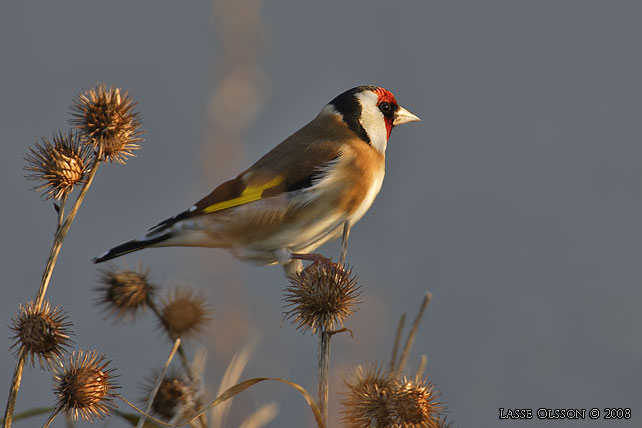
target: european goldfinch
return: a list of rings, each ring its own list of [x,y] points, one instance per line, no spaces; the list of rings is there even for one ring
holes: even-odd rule
[[[93,260],[98,263],[148,247],[181,246],[213,247],[224,248],[240,259],[262,265],[281,263],[289,275],[301,268],[300,255],[309,253],[324,243],[341,235],[344,225],[354,225],[368,210],[381,188],[385,171],[385,153],[388,139],[394,126],[420,120],[417,116],[399,106],[393,94],[383,88],[375,86],[359,86],[343,92],[327,104],[313,120],[271,150],[248,169],[217,187],[208,195],[186,210],[156,225],[140,238],[117,246]]]

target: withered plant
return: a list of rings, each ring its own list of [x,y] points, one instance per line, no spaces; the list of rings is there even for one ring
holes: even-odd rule
[[[322,256],[309,255],[310,263],[287,281],[283,296],[285,318],[304,334],[309,333],[318,337],[318,394],[316,398],[300,385],[279,377],[263,377],[238,381],[245,363],[233,362],[235,375],[223,380],[218,396],[207,405],[203,373],[204,359],[198,353],[190,360],[184,346],[189,340],[204,334],[213,318],[212,308],[201,293],[185,285],[167,287],[161,298],[160,286],[150,280],[150,272],[139,265],[135,269],[108,267],[99,272],[96,302],[114,322],[135,321],[142,314],[151,312],[156,318],[159,331],[171,341],[172,346],[164,365],[144,381],[142,408],[138,408],[119,393],[115,368],[97,351],[72,351],[71,323],[63,309],[44,299],[62,244],[95,177],[99,165],[104,162],[124,164],[140,147],[142,133],[140,115],[135,109],[136,103],[124,89],[98,84],[78,94],[72,103],[70,123],[75,129],[55,133],[51,139],[43,138],[32,146],[25,157],[27,178],[39,182],[35,187],[46,200],[53,199],[57,218],[55,236],[35,299],[21,305],[11,324],[13,348],[17,358],[3,423],[5,428],[12,425],[16,401],[26,361],[53,372],[55,403],[44,426],[49,426],[58,414],[63,414],[70,420],[96,421],[116,414],[138,427],[165,426],[169,423],[204,428],[225,418],[207,417],[207,410],[223,404],[257,383],[268,381],[283,383],[299,392],[310,408],[319,428],[328,427],[328,411],[331,338],[337,333],[350,332],[348,321],[360,304],[361,286],[351,268],[345,264],[350,226],[345,224],[339,263]],[[445,428],[451,425],[444,416],[445,406],[435,385],[424,376],[427,358],[423,357],[413,375],[404,374],[417,329],[432,296],[428,292],[403,346],[401,340],[405,316],[400,320],[390,363],[387,367],[373,363],[357,365],[344,378],[342,421],[348,428]],[[248,418],[248,426],[261,427],[274,416],[274,408],[266,407]],[[118,411],[117,399],[132,407],[137,413]],[[66,212],[67,201],[77,186],[79,190],[70,210]],[[180,369],[170,367],[175,355],[179,355]],[[19,417],[33,416],[40,411],[28,412]]]

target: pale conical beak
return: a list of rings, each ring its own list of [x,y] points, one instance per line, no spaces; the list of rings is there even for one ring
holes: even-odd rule
[[[399,105],[399,109],[395,113],[393,123],[393,125],[397,125],[421,120],[420,118],[409,111],[400,106]]]

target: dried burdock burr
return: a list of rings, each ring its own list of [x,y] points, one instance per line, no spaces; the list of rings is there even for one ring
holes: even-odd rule
[[[330,259],[320,258],[289,279],[290,283],[284,290],[285,313],[283,319],[289,319],[300,329],[304,332],[311,331],[316,334],[317,330],[329,331],[343,325],[344,320],[354,312],[356,306],[359,302],[360,288],[357,283],[357,277],[346,267],[333,263]]]
[[[347,391],[343,395],[341,402],[343,406],[342,417],[347,426],[351,428],[390,427],[393,422],[393,397],[396,386],[394,376],[375,365],[367,367],[358,365],[344,381]]]
[[[175,372],[171,371],[165,375],[153,400],[151,410],[157,415],[166,420],[171,420],[177,416],[187,419],[191,418],[196,412],[198,408],[197,402],[199,393],[199,389],[198,385]],[[158,373],[154,373],[151,377],[148,378],[142,386],[143,392],[142,402],[147,402],[158,378]]]
[[[444,407],[438,400],[439,394],[432,384],[428,384],[423,380],[419,379],[407,380],[399,380],[391,373],[374,365],[369,367],[357,366],[344,382],[347,388],[347,392],[343,393],[342,406],[343,404],[342,419],[349,428],[436,428],[443,427],[446,422],[440,417]]]
[[[43,136],[40,143],[36,142],[25,157],[27,164],[24,169],[31,172],[26,177],[27,179],[41,181],[41,184],[33,188],[33,190],[44,190],[43,195],[44,199],[60,199],[66,196],[73,190],[74,186],[85,182],[90,165],[91,149],[85,145],[81,143],[81,138],[77,132],[70,131],[64,135],[61,131],[53,135],[52,142]]]
[[[399,385],[394,395],[393,406],[394,421],[398,427],[437,428],[440,426],[440,414],[444,409],[442,403],[438,402],[439,394],[433,384],[427,383],[421,379],[415,379],[411,380],[405,379]]]
[[[54,374],[54,393],[57,398],[56,409],[61,411],[74,420],[80,419],[92,422],[98,419],[102,419],[111,414],[116,406],[114,402],[115,391],[118,387],[114,381],[114,368],[108,368],[110,361],[105,361],[104,356],[99,356],[95,351],[87,352],[80,350],[73,353],[66,364],[59,367]]]
[[[448,421],[446,416],[443,416],[439,421],[437,427],[438,428],[453,428],[453,424],[452,421]]]
[[[142,135],[140,116],[134,109],[137,103],[129,96],[128,92],[113,86],[108,87],[104,84],[99,84],[77,95],[70,108],[72,117],[69,122],[84,134],[86,142],[92,144],[95,148],[102,147],[104,158],[111,162],[125,163],[128,156],[133,156],[133,151],[141,148],[137,143],[143,140],[140,136]]]
[[[67,316],[60,306],[53,307],[47,300],[40,307],[31,301],[20,305],[18,315],[12,321],[11,329],[15,334],[12,338],[14,342],[11,347],[16,349],[18,354],[23,348],[31,361],[33,367],[37,358],[41,367],[55,367],[72,344],[70,328],[72,325],[68,320]]]
[[[187,338],[203,333],[208,323],[213,319],[212,314],[213,311],[202,293],[197,292],[187,286],[177,286],[170,290],[167,296],[162,303],[159,313],[160,325],[169,335],[173,339],[178,337]]]
[[[111,267],[101,270],[99,284],[95,289],[99,292],[97,303],[103,307],[106,312],[117,320],[132,319],[142,310],[146,310],[154,297],[158,286],[151,283],[149,279],[149,269],[143,269],[140,264],[134,269],[125,268],[121,269],[115,269]]]

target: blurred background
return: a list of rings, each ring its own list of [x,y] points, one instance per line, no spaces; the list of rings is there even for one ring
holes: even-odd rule
[[[0,6],[0,121],[4,151],[0,159],[4,225],[0,270],[4,276],[0,306],[4,325],[10,324],[19,304],[34,297],[55,229],[55,213],[24,178],[23,158],[32,142],[66,127],[70,101],[81,90],[99,81],[122,86],[138,101],[146,134],[142,149],[125,165],[103,164],[62,249],[47,296],[64,307],[74,324],[76,346],[105,352],[119,372],[122,395],[135,399],[141,395],[138,383],[164,362],[170,346],[149,315],[132,324],[106,321],[95,305],[98,272],[89,259],[189,206],[222,181],[232,177],[317,114],[337,94],[360,83],[382,85],[424,121],[395,129],[388,147],[386,181],[371,210],[352,231],[348,259],[361,279],[363,305],[347,324],[355,333],[333,339],[330,426],[339,426],[341,379],[357,362],[388,362],[398,319],[404,311],[413,317],[426,290],[434,294],[410,358],[409,369],[415,371],[421,354],[429,355],[428,378],[439,386],[456,427],[514,426],[510,421],[498,421],[498,408],[552,408],[631,407],[633,419],[614,423],[621,428],[641,425],[642,244],[641,43],[642,5],[637,1],[554,0],[389,2],[215,0],[187,2],[73,1],[3,2]],[[316,390],[316,340],[282,321],[284,276],[280,267],[256,267],[241,263],[220,249],[150,249],[115,261],[114,268],[141,262],[151,270],[152,281],[166,285],[191,283],[210,298],[216,319],[198,344],[208,347],[206,379],[215,391],[229,361],[239,349],[255,339],[255,347],[242,378],[279,375]],[[282,384],[261,384],[241,394],[234,402],[226,426],[237,426],[251,410],[273,400],[280,406],[271,427],[313,427],[313,417],[302,398]],[[50,374],[27,367],[16,410],[53,404]],[[5,328],[0,364],[0,401],[4,407],[15,359],[9,349],[11,332]],[[338,256],[337,243],[322,247],[323,254]],[[14,426],[41,426],[38,417]],[[547,427],[566,427],[570,421],[549,421]],[[542,423],[535,420],[518,422],[525,427]],[[126,426],[113,417],[109,427]]]

